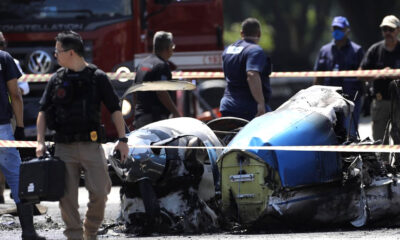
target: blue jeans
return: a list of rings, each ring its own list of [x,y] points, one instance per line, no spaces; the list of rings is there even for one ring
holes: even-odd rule
[[[13,198],[16,204],[20,202],[18,194],[19,180],[19,172],[21,161],[20,154],[16,148],[0,148],[0,168],[3,173],[10,188],[12,193]],[[4,124],[0,126],[0,140],[15,140],[14,138],[11,124]]]

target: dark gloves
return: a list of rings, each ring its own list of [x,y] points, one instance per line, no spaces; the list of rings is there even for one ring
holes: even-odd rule
[[[16,141],[17,140],[23,140],[25,139],[24,128],[25,127],[18,127],[18,125],[15,129],[14,136]]]

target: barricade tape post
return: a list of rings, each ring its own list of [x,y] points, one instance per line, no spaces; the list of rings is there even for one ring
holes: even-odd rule
[[[315,71],[293,72],[273,72],[269,75],[273,78],[277,78],[312,77],[378,77],[400,77],[400,69],[382,69],[378,70],[357,70],[335,71]],[[187,79],[224,79],[224,72],[208,72],[182,71],[172,72],[172,77],[174,80]],[[18,81],[25,82],[48,82],[52,74],[24,74]],[[135,77],[135,72],[126,73],[124,72],[118,73],[110,72],[106,74],[111,80],[120,79],[129,79],[133,80]]]
[[[139,145],[129,145],[129,147],[134,148],[156,148],[163,149],[161,148],[170,149],[216,149],[243,150],[271,150],[294,151],[310,151],[333,152],[384,152],[389,153],[393,152],[398,153],[400,152],[400,145],[326,145],[304,146],[251,146],[241,147],[219,146],[190,146],[192,147],[184,146],[161,146]],[[4,140],[0,140],[0,148],[16,147],[21,148],[36,148],[38,142],[34,141],[26,141]],[[54,144],[51,142],[46,142],[46,144]]]

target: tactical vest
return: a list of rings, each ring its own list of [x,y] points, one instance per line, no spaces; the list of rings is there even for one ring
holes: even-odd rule
[[[101,118],[100,103],[96,81],[94,77],[94,73],[97,69],[94,65],[90,65],[82,71],[78,73],[74,72],[70,72],[66,69],[62,68],[57,71],[55,80],[51,90],[51,105],[45,113],[47,125],[49,129],[57,131],[54,137],[56,142],[96,141],[100,141],[103,134],[100,122]]]

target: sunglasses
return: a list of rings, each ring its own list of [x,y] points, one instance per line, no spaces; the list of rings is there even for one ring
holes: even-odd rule
[[[60,53],[67,52],[68,51],[72,49],[69,49],[61,50],[55,49],[53,53],[56,55],[59,55]]]
[[[394,32],[395,29],[390,27],[382,27],[381,30],[383,32]]]

